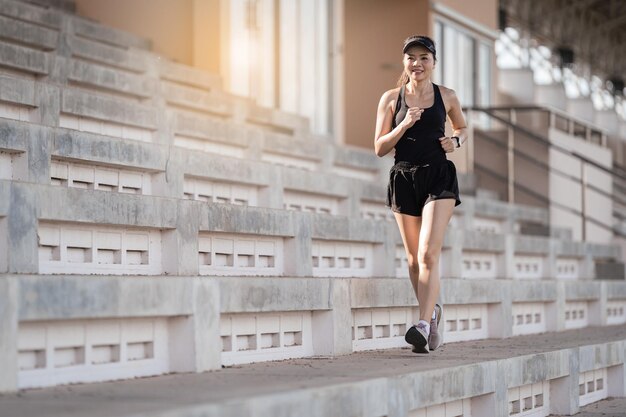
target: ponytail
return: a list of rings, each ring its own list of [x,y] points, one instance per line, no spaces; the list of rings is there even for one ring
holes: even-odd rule
[[[397,82],[397,87],[400,87],[407,84],[409,81],[409,77],[407,73],[403,70]]]

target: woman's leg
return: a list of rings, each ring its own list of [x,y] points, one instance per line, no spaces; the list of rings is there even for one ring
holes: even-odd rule
[[[398,213],[394,213],[404,245],[408,261],[409,273],[410,279],[417,299],[418,297],[418,280],[419,274],[418,251],[419,238],[422,218]]]
[[[439,260],[446,228],[450,220],[455,203],[455,199],[443,199],[433,201],[426,204],[423,209],[418,245],[418,258],[419,270],[417,290],[420,312],[420,319],[429,323],[439,294],[440,285],[439,268]]]

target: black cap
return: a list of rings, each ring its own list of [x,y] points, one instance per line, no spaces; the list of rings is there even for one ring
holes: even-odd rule
[[[436,57],[436,51],[434,43],[429,37],[425,36],[418,35],[414,35],[409,37],[404,41],[403,52],[404,54],[410,47],[418,45],[425,47],[429,51]]]

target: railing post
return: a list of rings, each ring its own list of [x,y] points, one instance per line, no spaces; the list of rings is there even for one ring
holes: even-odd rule
[[[510,109],[510,116],[511,126],[508,127],[508,141],[507,151],[508,173],[507,177],[508,181],[508,200],[511,204],[515,202],[514,189],[515,180],[514,173],[514,130],[512,126],[516,124],[516,113],[514,109]]]
[[[587,183],[585,166],[585,162],[581,160],[580,162],[581,170],[580,174],[581,180],[581,206],[582,228],[582,241],[586,241],[587,236],[586,231],[586,204],[585,200]]]
[[[466,156],[466,168],[468,173],[474,173],[474,122],[479,120],[478,115],[474,116],[474,111],[470,109],[467,113],[468,139],[467,141]],[[479,127],[483,129],[487,129],[486,125]]]

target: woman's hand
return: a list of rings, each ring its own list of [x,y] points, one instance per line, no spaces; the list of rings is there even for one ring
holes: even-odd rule
[[[421,119],[421,116],[424,110],[418,107],[412,107],[407,110],[405,117],[401,123],[407,129],[413,126],[417,121]]]
[[[445,152],[448,153],[454,152],[455,148],[456,150],[456,145],[454,140],[450,137],[441,137],[440,139],[439,137],[440,143]]]

